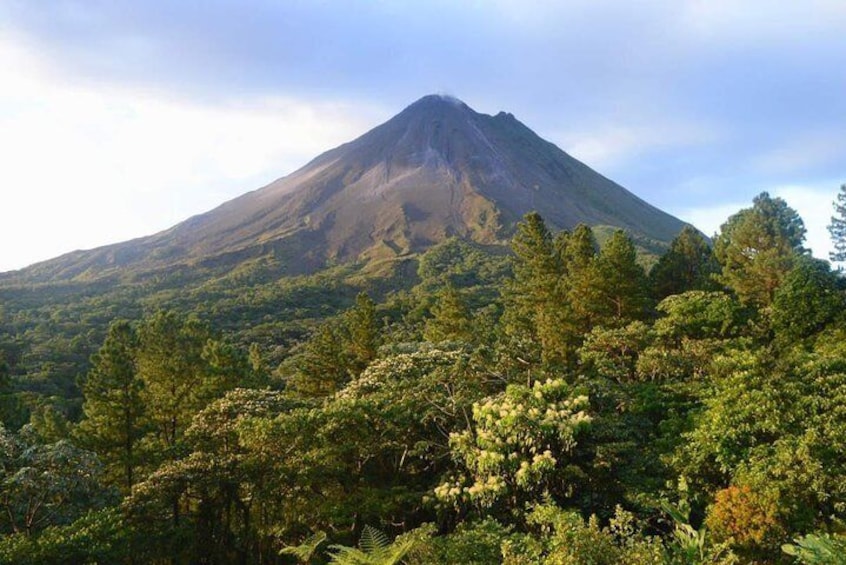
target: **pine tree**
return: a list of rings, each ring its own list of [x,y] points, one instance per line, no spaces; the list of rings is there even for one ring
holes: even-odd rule
[[[597,264],[597,243],[590,227],[580,223],[568,238],[568,243],[562,253],[563,266],[567,276],[564,286],[564,292],[573,312],[574,329],[579,341],[583,335],[590,331],[597,321],[595,310],[592,305],[598,300],[597,291],[597,284],[599,276]]]
[[[128,493],[136,480],[136,469],[140,461],[139,443],[144,434],[144,405],[141,398],[142,382],[137,375],[136,360],[138,338],[132,325],[127,320],[117,320],[110,325],[104,344],[92,358],[92,367],[82,388],[84,396],[83,418],[76,430],[77,436],[83,445],[97,453],[106,466],[110,478]]]
[[[842,184],[833,204],[836,215],[831,217],[831,222],[828,227],[834,248],[834,251],[830,252],[830,260],[836,262],[842,262],[846,261],[846,184]]]
[[[378,348],[381,344],[380,328],[377,319],[375,303],[366,292],[362,292],[357,295],[355,305],[345,313],[344,322],[347,338],[346,349],[350,358],[350,364],[349,369],[353,377],[357,377],[377,355]]]
[[[296,359],[296,372],[292,378],[290,384],[300,395],[308,397],[324,397],[335,393],[349,381],[350,377],[348,369],[348,356],[344,348],[342,337],[336,328],[337,324],[323,323],[305,345],[303,351]]]
[[[505,310],[502,321],[505,335],[512,355],[526,364],[541,364],[548,369],[559,369],[573,364],[582,332],[569,296],[569,268],[578,271],[587,260],[584,253],[593,254],[593,240],[590,228],[580,226],[571,234],[565,231],[553,238],[542,219],[536,212],[532,212],[520,223],[512,242],[513,257],[512,262],[513,278],[507,283],[504,295]]]
[[[454,341],[473,342],[473,331],[470,310],[459,292],[452,285],[447,285],[437,293],[435,305],[431,308],[432,317],[427,320],[424,332],[424,339],[430,342],[436,343],[444,341]]]
[[[606,243],[596,261],[596,278],[594,282],[595,299],[589,306],[594,309],[598,324],[609,327],[621,327],[631,321],[642,319],[646,316],[649,301],[644,270],[636,261],[637,255],[632,241],[624,231],[618,229]]]
[[[207,327],[196,319],[185,320],[173,311],[157,313],[140,327],[137,361],[138,374],[144,384],[142,398],[147,407],[147,413],[155,435],[166,459],[172,457],[174,449],[193,416],[213,398],[225,390],[204,358],[205,347],[211,336]]]
[[[578,224],[567,239],[567,244],[563,251],[562,258],[565,269],[569,276],[573,276],[578,272],[587,269],[596,255],[598,246],[592,231],[590,227],[584,224]]]
[[[797,213],[780,198],[773,198],[765,192],[755,198],[752,206],[733,215],[722,226],[714,247],[714,253],[722,268],[719,280],[734,291],[742,302],[765,306],[771,304],[776,290],[784,277],[792,268],[797,257],[806,252],[802,245],[806,231],[803,222]]]
[[[562,271],[551,233],[538,213],[530,212],[519,224],[511,243],[513,276],[504,289],[503,330],[509,341],[510,353],[526,363],[539,363],[543,357],[544,345],[544,336],[553,325],[551,312],[545,312],[558,298],[558,284]]]
[[[659,260],[650,273],[650,285],[656,297],[662,299],[668,296],[691,290],[709,290],[713,285],[712,275],[719,270],[711,248],[703,236],[693,226],[686,226],[672,242],[669,249]]]

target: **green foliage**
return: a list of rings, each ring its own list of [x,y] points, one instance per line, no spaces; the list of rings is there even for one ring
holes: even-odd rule
[[[503,563],[507,565],[551,564],[556,565],[580,565],[586,563],[601,565],[623,564],[642,565],[666,563],[664,547],[657,538],[642,536],[641,527],[631,514],[617,507],[608,527],[601,527],[596,516],[592,516],[587,522],[577,513],[565,511],[558,507],[547,503],[535,507],[528,516],[529,524],[539,530],[541,535],[528,535],[507,540],[503,544]]]
[[[651,288],[655,296],[660,299],[673,295],[693,290],[710,290],[713,286],[712,276],[719,270],[710,245],[696,229],[687,225],[672,242],[669,249],[658,261],[649,274]]]
[[[375,302],[365,293],[360,293],[356,298],[355,304],[345,315],[345,327],[348,337],[345,348],[351,358],[351,369],[352,376],[358,376],[376,356],[378,347],[381,343],[380,327],[376,317]]]
[[[741,336],[750,316],[748,310],[727,294],[720,292],[688,291],[682,294],[668,297],[657,306],[657,310],[664,315],[654,323],[654,330],[658,338],[667,341],[679,342],[684,338],[697,340],[710,339],[725,339]]]
[[[336,324],[328,322],[320,326],[293,362],[296,371],[288,383],[301,395],[308,397],[321,397],[330,395],[339,390],[349,380],[348,363],[348,356],[343,347],[343,339],[341,333]]]
[[[172,458],[177,444],[193,416],[210,401],[235,385],[237,376],[227,371],[219,371],[220,361],[213,365],[209,353],[216,350],[208,347],[213,335],[206,325],[193,318],[184,319],[174,312],[170,311],[158,313],[146,320],[139,330],[139,344],[136,360],[138,375],[143,384],[140,394],[146,409],[146,416],[153,430],[152,438],[158,447],[153,448]]]
[[[595,375],[621,382],[627,382],[635,380],[637,376],[636,370],[639,356],[652,339],[650,328],[644,322],[633,322],[622,328],[607,329],[599,327],[595,328],[586,336],[585,341],[579,352],[582,363],[585,369],[593,371]]]
[[[846,459],[833,447],[846,439],[846,420],[843,416],[846,403],[846,370],[841,332],[819,336],[814,352],[809,353],[799,346],[785,357],[773,361],[771,353],[737,352],[719,362],[720,369],[715,392],[705,400],[706,408],[696,428],[687,435],[687,442],[677,455],[676,468],[689,475],[708,497],[716,496],[715,511],[722,515],[717,522],[745,524],[743,531],[734,526],[724,528],[738,549],[754,555],[771,554],[786,533],[807,530],[815,525],[825,524],[846,509],[846,494],[842,485],[846,475]]]
[[[359,548],[337,545],[330,545],[329,549],[333,551],[330,562],[339,565],[398,565],[412,549],[416,540],[412,538],[399,538],[391,542],[384,533],[366,524],[363,529],[359,543]]]
[[[463,240],[452,237],[428,249],[419,259],[417,274],[421,280],[421,284],[427,292],[439,287],[450,286],[457,288],[465,288],[498,283],[507,271],[507,258],[502,255],[492,255]]]
[[[721,282],[733,290],[743,302],[767,307],[772,301],[776,290],[793,266],[797,256],[805,252],[802,246],[806,231],[799,215],[780,198],[772,198],[766,191],[755,197],[752,207],[740,211],[732,216],[723,224],[715,242],[714,253],[722,268],[722,274],[718,277]]]
[[[124,319],[112,323],[105,341],[99,352],[92,359],[92,367],[82,388],[85,398],[83,405],[83,419],[75,431],[75,437],[79,439],[82,445],[96,452],[104,463],[109,477],[113,483],[121,486],[126,492],[130,491],[137,477],[135,471],[140,463],[139,443],[145,433],[144,408],[141,392],[143,384],[137,373],[136,361],[138,338],[134,328]]]
[[[806,565],[846,565],[846,539],[842,536],[832,536],[828,534],[809,534],[795,540],[795,544],[784,544],[781,549],[788,555],[796,557],[798,563]]]
[[[834,251],[830,252],[830,260],[838,262],[846,261],[846,184],[842,184],[833,204],[835,215],[831,217],[831,221],[828,228],[833,245]]]
[[[661,509],[671,518],[672,534],[666,546],[668,550],[667,563],[685,565],[710,563],[727,565],[737,563],[737,558],[725,543],[715,543],[704,525],[697,529],[690,524],[691,518],[691,509],[686,480],[681,476],[678,485],[679,500],[675,505],[665,499],[661,501]]]
[[[711,371],[712,362],[721,353],[740,343],[731,340],[748,333],[749,311],[730,295],[720,292],[689,291],[682,294],[669,296],[658,304],[657,309],[661,316],[652,326],[651,333],[653,340],[639,355],[636,362],[636,372],[639,379],[660,382],[665,381],[705,383]]]
[[[786,343],[791,343],[817,334],[843,314],[846,309],[846,297],[839,279],[826,262],[808,257],[802,257],[791,272],[787,274],[782,284],[775,293],[771,314],[772,326],[777,335]]]
[[[418,541],[406,559],[407,565],[426,565],[434,563],[450,563],[469,565],[495,565],[502,562],[501,545],[514,536],[512,530],[489,517],[477,522],[462,521],[454,531],[446,535],[432,537],[435,530],[433,524],[426,524],[404,535],[406,537],[415,537]]]
[[[133,556],[131,550],[139,541],[132,538],[132,533],[125,525],[119,507],[109,507],[101,510],[93,510],[68,525],[47,527],[36,536],[28,536],[24,534],[14,534],[0,540],[0,562],[19,565],[72,565],[84,563],[114,563],[129,562]]]
[[[305,539],[305,540],[298,545],[294,546],[286,546],[280,551],[280,555],[292,555],[300,562],[306,564],[310,563],[318,548],[327,538],[326,532],[320,531]]]
[[[427,320],[423,335],[426,340],[435,343],[446,341],[458,341],[468,343],[475,341],[472,325],[471,315],[468,307],[457,290],[451,286],[445,286],[436,296],[436,301],[431,310],[433,316]]]
[[[619,326],[631,321],[645,318],[650,304],[646,283],[646,277],[643,269],[637,262],[636,250],[631,240],[623,230],[617,230],[603,247],[596,261],[597,278],[594,282],[593,306],[598,323],[611,326]]]
[[[49,526],[69,523],[89,508],[96,508],[104,503],[109,493],[104,490],[100,482],[101,469],[99,462],[93,453],[79,449],[65,440],[44,445],[26,427],[18,434],[13,434],[0,427],[0,509],[0,527],[4,533],[20,533],[31,535]]]
[[[559,280],[563,274],[562,265],[554,246],[552,235],[539,215],[533,212],[526,215],[517,227],[517,231],[512,239],[511,247],[514,254],[512,261],[513,278],[507,283],[504,293],[503,329],[509,340],[508,347],[514,355],[530,366],[538,364],[542,361],[557,362],[560,356],[566,355],[567,347],[561,347],[558,330],[566,324],[567,308],[559,292]]]
[[[124,504],[134,526],[146,535],[161,539],[164,549],[192,547],[193,553],[211,561],[224,562],[251,551],[251,540],[268,538],[271,533],[263,521],[274,501],[265,489],[270,480],[269,474],[274,470],[265,458],[269,447],[254,445],[249,425],[256,420],[267,421],[302,405],[278,392],[266,390],[235,389],[211,403],[195,415],[183,437],[188,454],[178,459],[164,463],[134,488]]]
[[[293,361],[296,371],[290,383],[299,394],[308,397],[318,397],[327,396],[338,391],[351,379],[359,375],[376,356],[378,348],[382,340],[374,303],[366,293],[361,293],[357,296],[355,305],[345,312],[340,320],[323,323],[305,345],[301,354]]]
[[[846,337],[843,284],[827,264],[802,256],[802,223],[782,201],[763,195],[723,226],[720,275],[733,293],[708,290],[708,246],[695,230],[685,230],[646,280],[628,235],[603,231],[604,248],[598,253],[592,229],[584,226],[552,235],[538,214],[527,215],[514,237],[512,259],[453,238],[419,256],[379,265],[340,265],[315,276],[279,278],[281,266],[259,259],[228,275],[201,283],[186,269],[111,291],[77,284],[40,290],[0,288],[0,391],[22,407],[3,414],[22,431],[0,433],[0,561],[27,563],[139,562],[270,563],[286,560],[430,563],[721,563],[785,561],[779,546],[792,538],[796,558],[813,559],[820,548],[839,547],[840,538],[800,537],[807,532],[837,532],[846,503]],[[690,481],[677,503],[655,510],[682,475]],[[310,532],[325,532],[335,550],[327,553]],[[363,524],[379,524],[394,541]],[[117,507],[117,493],[100,480],[126,493]],[[666,295],[653,311],[650,297]]]

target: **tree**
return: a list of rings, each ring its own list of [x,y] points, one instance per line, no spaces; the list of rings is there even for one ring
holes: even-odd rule
[[[264,488],[274,467],[261,454],[267,447],[256,453],[246,447],[242,435],[243,427],[253,420],[268,421],[301,405],[279,392],[239,388],[210,403],[193,418],[181,441],[189,454],[172,461],[167,461],[136,486],[124,503],[134,525],[150,536],[164,535],[166,546],[170,546],[171,556],[189,545],[194,561],[216,563],[244,561],[252,555],[252,562],[262,561],[260,537],[268,532],[260,532],[271,505],[278,499]],[[180,532],[172,531],[169,513],[176,509],[175,498],[185,519],[180,522]],[[188,545],[185,539],[180,540],[179,532],[194,543]]]
[[[362,292],[357,295],[354,306],[344,314],[344,326],[346,330],[347,341],[345,349],[350,357],[350,371],[354,377],[361,373],[372,360],[376,358],[378,348],[381,342],[380,329],[376,316],[375,303],[366,292]]]
[[[143,557],[132,551],[138,547],[137,540],[132,539],[132,533],[126,528],[120,507],[107,507],[90,511],[71,523],[64,525],[49,526],[40,531],[37,536],[28,536],[22,533],[6,536],[0,539],[0,562],[21,565],[42,565],[112,563],[143,563]],[[145,538],[144,543],[152,545],[150,540]]]
[[[840,285],[840,281],[827,262],[809,257],[802,257],[792,271],[786,275],[784,281],[775,294],[771,314],[772,326],[776,333],[788,344],[817,334],[843,314],[846,307],[846,298]]]
[[[568,234],[565,240],[559,240],[557,249],[565,270],[568,276],[572,277],[578,272],[584,270],[589,266],[597,251],[598,247],[592,231],[590,227],[584,224],[580,224],[575,227],[572,233]]]
[[[526,518],[531,530],[541,535],[523,534],[514,535],[501,546],[503,556],[495,562],[502,562],[508,565],[526,565],[536,563],[570,565],[584,564],[599,565],[636,564],[641,565],[656,565],[669,563],[667,553],[660,539],[642,534],[644,526],[630,513],[617,506],[608,526],[601,528],[597,516],[593,515],[586,521],[578,512],[566,511],[551,503],[547,502],[533,507]]]
[[[846,565],[846,538],[841,535],[833,535],[825,534],[809,534],[796,539],[794,544],[786,544],[782,546],[782,552],[795,557],[804,565]]]
[[[646,316],[649,302],[646,284],[646,277],[643,269],[637,262],[636,250],[632,241],[624,231],[618,229],[605,244],[595,262],[596,269],[592,302],[588,307],[593,309],[596,322],[610,327],[618,327],[635,320],[642,319]]]
[[[767,307],[772,301],[776,290],[785,276],[792,268],[797,257],[807,251],[802,247],[806,231],[802,220],[794,209],[790,208],[783,199],[771,197],[765,192],[755,197],[752,207],[740,211],[729,218],[722,226],[715,243],[714,253],[722,268],[722,272],[718,279],[736,293],[742,302]]]
[[[574,332],[578,337],[587,333],[596,323],[596,316],[592,305],[596,299],[595,289],[599,276],[596,264],[597,244],[591,228],[583,224],[579,224],[567,239],[566,244],[559,247],[562,260],[567,279],[564,283],[564,292],[573,312]]]
[[[687,225],[671,243],[669,250],[660,258],[649,274],[651,288],[658,299],[691,290],[709,290],[713,285],[712,275],[719,270],[711,248],[703,236],[694,227]]]
[[[344,348],[344,344],[338,328],[332,322],[324,322],[305,344],[302,352],[294,359],[295,372],[291,379],[290,384],[301,396],[310,397],[319,397],[328,396],[340,390],[349,379],[348,364],[348,355]]]
[[[470,311],[459,292],[451,285],[447,285],[437,294],[435,303],[431,309],[432,317],[427,320],[423,338],[434,343],[445,341],[454,341],[473,342],[473,332]]]
[[[293,362],[296,371],[291,380],[291,384],[302,396],[313,397],[328,396],[338,391],[351,379],[358,377],[365,368],[375,359],[382,340],[376,314],[375,303],[365,292],[357,294],[356,303],[338,319],[323,323],[305,344],[301,353]]]
[[[471,504],[484,511],[496,506],[507,509],[521,508],[525,503],[540,502],[544,496],[564,496],[568,489],[567,470],[577,438],[590,422],[588,396],[574,394],[572,388],[562,379],[549,379],[544,382],[537,380],[530,386],[510,384],[505,392],[473,404],[473,428],[450,434],[450,445],[455,460],[464,468],[435,489],[435,497],[446,505],[458,507]]]
[[[548,367],[569,363],[575,348],[568,346],[569,329],[572,325],[571,309],[564,293],[562,278],[565,274],[561,258],[566,252],[568,235],[559,235],[556,242],[539,214],[532,212],[525,216],[511,242],[513,278],[507,283],[503,296],[505,307],[503,322],[504,333],[510,340],[507,347],[511,355],[530,365],[542,363]]]
[[[103,504],[105,492],[100,483],[101,467],[95,454],[78,448],[65,440],[48,444],[39,444],[26,427],[18,434],[11,434],[0,426],[0,522],[4,531],[31,535],[48,526],[69,523],[86,510]]]
[[[136,360],[138,337],[132,325],[127,320],[118,320],[111,324],[104,344],[92,358],[92,367],[82,387],[84,396],[83,418],[76,430],[76,435],[85,446],[97,452],[106,466],[108,476],[128,493],[137,479],[135,471],[140,459],[138,445],[145,432],[142,393],[143,384],[137,373]]]
[[[144,382],[141,394],[154,435],[166,459],[174,457],[174,449],[193,416],[211,400],[235,385],[216,372],[205,356],[211,336],[209,329],[196,318],[183,319],[173,311],[156,313],[140,327],[137,360],[138,377]]]
[[[579,351],[583,369],[591,371],[595,375],[614,380],[621,383],[634,381],[636,377],[636,370],[638,358],[650,341],[651,333],[648,326],[642,322],[637,321],[621,328],[595,328],[587,335],[583,344]]]
[[[830,257],[831,261],[841,262],[846,261],[846,184],[842,184],[833,204],[836,215],[831,217],[831,222],[828,227],[829,232],[834,246],[834,251],[830,252]]]

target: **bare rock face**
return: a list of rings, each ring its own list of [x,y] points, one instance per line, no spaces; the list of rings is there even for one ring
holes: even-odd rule
[[[270,253],[297,262],[301,270],[313,270],[327,263],[399,255],[419,251],[452,235],[484,244],[504,243],[523,214],[536,209],[554,228],[569,228],[581,223],[619,227],[652,240],[668,243],[682,228],[684,223],[652,206],[539,137],[510,114],[502,112],[494,116],[477,113],[461,101],[450,97],[432,95],[422,98],[385,123],[354,140],[322,154],[296,172],[153,236],[89,251],[76,252],[26,269],[35,280],[97,278],[126,268],[136,272],[153,271],[175,265],[231,264]]]

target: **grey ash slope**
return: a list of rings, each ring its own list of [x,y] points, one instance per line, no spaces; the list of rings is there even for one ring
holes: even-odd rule
[[[487,115],[478,113],[456,99],[432,95],[420,99],[392,119],[348,143],[324,153],[294,173],[153,236],[89,251],[76,252],[32,267],[19,274],[42,280],[96,278],[120,271],[149,272],[179,265],[237,265],[241,260],[271,254],[296,263],[301,270],[316,269],[327,263],[416,252],[453,235],[483,244],[505,243],[516,222],[527,212],[535,209],[555,228],[569,228],[580,222],[625,228],[637,236],[668,243],[685,224],[654,207],[542,139],[510,114]]]

